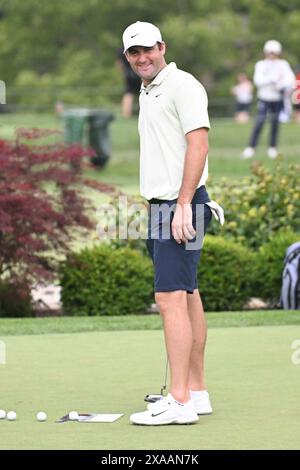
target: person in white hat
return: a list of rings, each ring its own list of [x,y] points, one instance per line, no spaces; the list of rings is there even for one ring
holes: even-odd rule
[[[205,186],[208,174],[208,131],[210,126],[207,108],[207,95],[202,85],[190,74],[178,69],[175,63],[167,63],[165,59],[166,45],[158,28],[150,23],[137,21],[126,28],[123,35],[124,53],[132,68],[142,79],[139,120],[140,148],[140,192],[149,201],[149,235],[147,246],[154,264],[155,276],[154,284],[155,298],[163,320],[166,346],[171,373],[170,393],[164,398],[148,406],[148,410],[130,415],[130,421],[135,424],[151,425],[196,423],[200,414],[209,414],[213,412],[204,380],[203,366],[206,337],[206,327],[203,308],[197,285],[197,267],[202,249],[187,249],[188,242],[196,238],[197,207],[202,207],[202,230],[204,235],[212,215],[222,218],[222,209],[214,201],[210,201]],[[160,222],[157,215],[163,207],[174,210],[167,222]],[[162,227],[170,229],[168,237],[153,234],[152,230],[157,221],[158,232]]]
[[[271,124],[271,129],[267,154],[272,159],[277,158],[278,154],[277,146],[279,125],[279,115],[283,108],[283,101],[285,97],[289,98],[292,91],[295,85],[295,76],[290,65],[287,61],[280,58],[282,51],[282,46],[277,40],[270,40],[265,43],[264,50],[265,59],[256,63],[255,68],[253,81],[257,88],[257,93],[258,101],[257,108],[258,110],[255,124],[250,139],[248,147],[242,152],[242,158],[250,158],[254,156],[260,134],[269,113]]]

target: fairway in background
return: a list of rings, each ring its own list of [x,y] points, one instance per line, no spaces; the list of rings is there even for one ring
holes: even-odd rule
[[[270,169],[277,163],[271,160],[266,156],[267,144],[267,139],[269,131],[269,122],[264,128],[255,158],[250,160],[242,160],[240,156],[242,151],[247,144],[252,127],[252,121],[242,126],[236,123],[231,119],[211,119],[212,127],[209,134],[210,141],[209,160],[209,175],[208,188],[219,182],[222,177],[237,179],[250,174],[250,164],[254,159],[262,162]],[[117,184],[123,190],[132,194],[139,194],[139,141],[137,125],[137,118],[125,119],[118,116],[112,123],[110,129],[112,140],[112,156],[104,170],[87,170],[87,175],[101,181]],[[0,116],[0,138],[13,138],[14,129],[18,127],[34,127],[63,129],[63,123],[53,114],[6,114]],[[292,122],[281,125],[280,131],[279,149],[286,163],[295,163],[299,161],[299,152],[300,148],[299,137],[299,124]]]

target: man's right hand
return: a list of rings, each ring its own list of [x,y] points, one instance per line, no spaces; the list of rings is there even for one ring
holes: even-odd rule
[[[177,243],[180,244],[183,242],[185,243],[194,238],[196,234],[195,230],[192,223],[192,211],[191,204],[187,203],[185,204],[181,204],[177,203],[175,213],[171,224],[172,234]]]

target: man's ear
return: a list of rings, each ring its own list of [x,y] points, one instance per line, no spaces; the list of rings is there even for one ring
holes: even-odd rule
[[[129,62],[127,50],[124,54],[128,62]]]
[[[164,55],[166,51],[166,43],[162,41],[163,42],[158,42],[158,46],[159,50],[163,52]]]

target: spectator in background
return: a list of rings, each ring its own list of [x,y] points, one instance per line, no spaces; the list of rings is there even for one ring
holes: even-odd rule
[[[141,79],[134,73],[125,56],[122,48],[118,50],[118,57],[116,62],[117,66],[122,73],[124,78],[125,86],[125,90],[122,99],[121,105],[122,113],[123,117],[128,118],[132,116],[133,112],[133,108],[135,99],[139,94],[141,86]]]
[[[283,98],[287,93],[291,94],[295,84],[295,76],[288,62],[280,58],[282,47],[278,41],[274,40],[270,40],[265,43],[264,48],[265,59],[255,63],[254,82],[257,88],[258,103],[256,121],[250,139],[248,147],[242,152],[242,158],[250,158],[254,156],[257,143],[268,113],[270,114],[271,124],[271,130],[269,142],[269,147],[267,153],[270,158],[277,158],[278,154],[277,146],[279,123],[279,115],[283,107]]]
[[[296,85],[294,93],[294,97],[293,101],[294,105],[294,112],[295,110],[294,118],[296,122],[300,123],[300,66],[299,64],[296,70]]]
[[[55,112],[58,117],[62,117],[61,116],[63,113],[65,109],[64,108],[64,103],[61,101],[56,101],[54,108]]]
[[[241,123],[246,123],[249,119],[249,111],[253,98],[253,87],[252,83],[244,72],[237,75],[237,84],[231,89],[231,93],[235,96],[236,103],[235,114],[235,118],[236,122]]]

